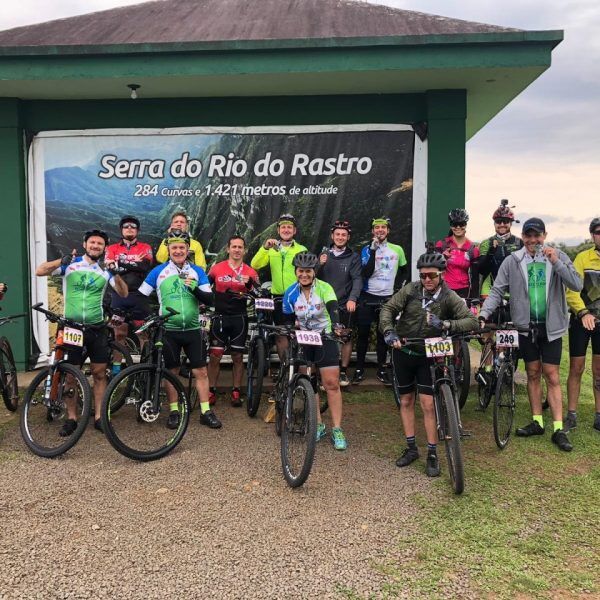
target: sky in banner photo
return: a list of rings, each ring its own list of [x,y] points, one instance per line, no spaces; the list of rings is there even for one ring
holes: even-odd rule
[[[506,0],[501,3],[484,3],[473,0],[366,0],[373,3],[462,19],[531,30],[565,29],[565,40],[553,51],[553,66],[470,140],[467,145],[466,202],[471,216],[468,235],[479,240],[492,232],[491,214],[502,198],[509,198],[521,220],[534,215],[546,220],[550,240],[577,244],[587,237],[589,220],[599,214],[597,192],[600,185],[600,112],[597,108],[600,97],[600,82],[594,74],[600,61],[600,42],[596,34],[600,27],[600,4],[595,0],[579,0],[571,4],[557,0]],[[139,3],[135,0],[22,0],[18,4],[3,2],[0,6],[0,30],[12,27]]]

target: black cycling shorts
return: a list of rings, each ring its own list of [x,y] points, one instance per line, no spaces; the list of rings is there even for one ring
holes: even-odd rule
[[[150,315],[149,301],[148,297],[135,290],[129,292],[128,296],[123,298],[114,292],[112,295],[110,308],[125,311],[131,319],[138,321],[143,321]]]
[[[207,350],[204,335],[200,329],[184,331],[165,330],[163,354],[165,365],[169,370],[180,366],[181,362],[180,358],[182,348],[189,361],[189,366],[193,369],[207,366]]]
[[[600,331],[597,327],[594,331],[590,331],[584,328],[580,319],[573,315],[571,315],[569,331],[569,351],[570,357],[585,357],[590,340],[592,344],[592,353],[595,355],[600,355]]]
[[[392,363],[399,393],[406,394],[414,391],[416,386],[419,393],[427,395],[432,395],[433,391],[431,375],[429,364],[427,357],[422,355],[414,355],[398,349],[392,349]]]
[[[311,364],[315,364],[318,368],[339,367],[339,356],[340,358],[339,345],[335,340],[323,339],[323,346],[310,346],[308,345],[302,346],[302,354],[305,360]]]
[[[245,350],[248,327],[248,320],[246,315],[217,315],[213,317],[211,325],[211,348],[218,348],[222,349],[229,348],[233,351],[242,352]]]
[[[562,337],[549,342],[547,336],[545,324],[540,324],[535,327],[537,327],[537,335],[534,339],[531,335],[519,334],[519,356],[523,359],[525,363],[534,362],[540,360],[543,364],[559,365],[561,361],[562,349]]]
[[[111,358],[111,350],[109,344],[109,339],[107,329],[100,327],[97,329],[88,329],[84,330],[83,343],[83,348],[72,346],[67,346],[68,349],[66,362],[74,365],[81,366],[85,359],[84,350],[91,363],[100,364],[107,364]]]
[[[378,296],[362,291],[357,304],[355,320],[355,324],[359,326],[369,326],[374,322],[372,321],[378,322],[380,309],[392,296]]]

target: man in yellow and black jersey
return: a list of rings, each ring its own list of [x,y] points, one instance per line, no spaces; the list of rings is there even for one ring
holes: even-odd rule
[[[594,429],[600,431],[600,329],[599,325],[600,313],[600,218],[594,218],[590,224],[589,230],[594,246],[579,253],[576,257],[573,264],[583,281],[583,288],[580,292],[567,290],[567,301],[571,313],[569,331],[570,370],[567,383],[568,411],[564,421],[564,429],[574,429],[577,424],[577,408],[580,394],[581,378],[585,368],[585,357],[590,339],[592,344],[592,369],[594,385],[595,408]]]

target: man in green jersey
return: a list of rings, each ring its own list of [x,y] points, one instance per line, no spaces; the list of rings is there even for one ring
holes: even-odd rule
[[[532,422],[516,431],[517,436],[525,437],[544,434],[541,378],[543,373],[547,386],[547,394],[554,421],[552,440],[561,450],[572,451],[572,446],[563,428],[562,413],[562,399],[559,374],[562,349],[562,339],[568,328],[568,317],[565,288],[580,292],[583,286],[582,280],[566,254],[544,243],[547,235],[544,222],[538,218],[530,218],[523,225],[522,238],[525,247],[509,255],[502,263],[488,297],[482,306],[480,318],[487,321],[500,305],[506,293],[510,293],[510,309],[511,319],[519,329],[532,329],[529,335],[519,335],[519,352],[525,363],[527,375],[527,389],[533,416]]]
[[[129,294],[126,282],[116,272],[117,266],[114,261],[108,261],[101,266],[100,262],[103,257],[108,238],[106,233],[97,229],[85,232],[83,241],[84,255],[80,257],[75,256],[76,251],[61,258],[43,263],[36,270],[36,276],[58,275],[63,278],[64,317],[85,325],[98,327],[85,330],[82,348],[73,347],[68,353],[67,362],[81,366],[83,359],[83,348],[85,348],[90,359],[90,366],[94,383],[93,387],[96,419],[94,428],[101,430],[100,419],[102,399],[107,385],[106,367],[110,357],[107,330],[102,327],[104,320],[103,299],[106,285],[110,284],[119,295],[124,298]],[[63,437],[71,435],[77,427],[76,397],[72,397],[66,401],[68,417],[59,433]],[[75,388],[74,381],[71,385]]]

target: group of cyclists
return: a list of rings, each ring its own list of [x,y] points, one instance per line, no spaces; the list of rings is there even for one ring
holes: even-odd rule
[[[553,418],[552,442],[565,452],[573,449],[567,433],[577,426],[577,405],[588,343],[592,342],[596,412],[593,427],[600,432],[600,332],[597,325],[600,314],[600,218],[593,219],[589,229],[593,244],[572,262],[566,254],[545,243],[547,232],[542,219],[530,218],[523,225],[520,239],[510,231],[516,217],[505,199],[493,214],[495,234],[477,245],[465,237],[469,215],[462,207],[449,211],[449,234],[416,259],[419,280],[405,284],[407,261],[402,247],[389,241],[392,225],[386,216],[371,220],[372,240],[357,252],[350,247],[352,231],[349,221],[337,220],[331,225],[331,244],[314,254],[296,240],[297,224],[293,214],[282,214],[277,221],[277,236],[266,239],[247,265],[245,240],[236,234],[227,241],[227,258],[207,270],[202,244],[190,237],[188,217],[182,212],[175,213],[156,253],[140,239],[140,220],[128,215],[119,220],[121,239],[110,246],[107,234],[97,228],[84,233],[82,257],[73,252],[37,267],[37,276],[62,276],[65,317],[89,326],[105,322],[105,290],[112,309],[124,310],[136,326],[150,315],[149,295],[156,293],[160,314],[177,311],[166,323],[163,355],[166,368],[178,372],[182,349],[193,373],[201,410],[200,422],[211,429],[223,426],[214,411],[221,357],[229,351],[233,365],[232,407],[242,406],[243,357],[248,333],[247,294],[259,285],[259,271],[268,269],[274,303],[273,324],[328,333],[319,347],[302,347],[307,361],[317,366],[331,412],[330,440],[337,450],[346,450],[347,442],[342,426],[342,387],[363,382],[372,323],[376,324],[377,378],[386,385],[395,377],[406,446],[396,464],[403,468],[420,457],[415,436],[415,391],[419,393],[427,441],[426,475],[440,475],[431,375],[423,348],[403,340],[474,331],[487,322],[513,322],[519,331],[519,351],[525,365],[532,422],[516,430],[518,436],[544,435],[541,377],[546,381],[547,399]],[[114,356],[110,366],[106,330],[86,329],[84,344],[91,363],[97,416],[107,384],[107,368],[120,369],[120,356]],[[559,370],[563,337],[568,329],[571,364],[567,385],[568,413],[563,420]],[[180,423],[174,389],[166,384],[170,412],[167,427],[176,429]],[[198,312],[202,305],[215,309],[207,346]],[[69,436],[76,427],[75,412],[71,410],[59,435]],[[351,379],[348,374],[353,343],[350,331],[355,330],[356,366]],[[287,337],[278,335],[275,346],[281,358],[286,349]],[[114,328],[117,341],[127,336],[127,323]],[[317,440],[327,437],[327,426],[319,419]],[[69,362],[80,364],[82,353],[69,352]],[[392,347],[392,373],[386,359]],[[0,283],[0,298],[7,286]]]

